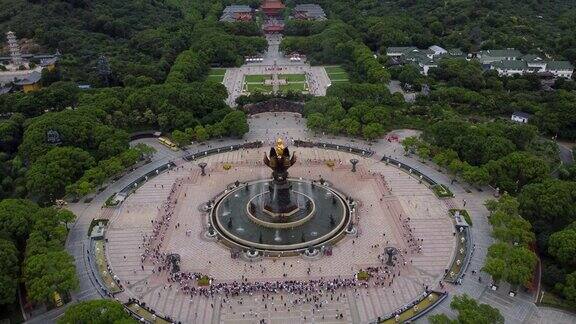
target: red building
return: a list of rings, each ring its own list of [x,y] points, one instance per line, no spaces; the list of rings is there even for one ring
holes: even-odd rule
[[[280,1],[282,0],[264,0],[261,6],[261,10],[268,16],[278,16],[280,13],[285,7],[285,5]]]

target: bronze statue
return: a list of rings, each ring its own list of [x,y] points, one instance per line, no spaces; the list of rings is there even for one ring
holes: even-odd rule
[[[285,182],[288,176],[288,168],[295,164],[296,160],[295,154],[290,157],[289,149],[285,146],[282,138],[277,138],[275,147],[270,149],[269,158],[266,154],[263,160],[264,164],[271,168],[273,171],[272,175],[275,181],[280,182]]]
[[[283,217],[288,214],[295,212],[298,208],[291,198],[291,184],[287,181],[288,177],[288,170],[296,161],[295,153],[290,157],[289,149],[284,146],[284,141],[280,138],[277,139],[275,147],[271,148],[270,151],[269,156],[265,155],[263,160],[264,164],[272,169],[272,173],[273,181],[270,182],[269,189],[270,192],[269,197],[263,209],[274,216],[278,216]]]

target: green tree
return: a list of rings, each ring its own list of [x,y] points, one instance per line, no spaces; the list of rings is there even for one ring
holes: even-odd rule
[[[222,122],[224,128],[227,134],[233,137],[237,137],[241,138],[243,135],[249,131],[249,127],[247,121],[246,114],[239,110],[235,110],[235,111],[228,113],[224,118]]]
[[[18,251],[15,245],[10,241],[4,239],[0,239],[0,304],[12,304],[16,299],[16,292],[17,292],[19,268]]]
[[[531,184],[524,187],[518,198],[520,205],[520,211],[521,215],[531,222],[536,230],[542,232],[548,231],[550,232],[557,231],[570,224],[576,221],[576,182],[554,180],[550,180],[542,183]]]
[[[65,251],[56,251],[43,254],[32,255],[26,258],[23,268],[23,274],[27,289],[28,295],[30,299],[36,302],[45,302],[49,300],[55,292],[62,294],[78,288],[78,279],[76,276],[76,270],[74,264],[74,259]]]
[[[566,281],[563,286],[562,292],[565,297],[569,300],[573,302],[576,302],[576,271],[566,276]]]
[[[548,252],[559,261],[565,265],[576,265],[576,228],[569,228],[555,233],[550,236],[548,242]]]
[[[384,128],[381,124],[377,123],[370,123],[363,128],[363,136],[367,139],[372,140],[377,138],[384,134]]]
[[[454,296],[451,302],[450,307],[458,312],[458,322],[464,324],[504,324],[504,318],[500,313],[498,309],[486,304],[480,304],[474,299],[464,294],[465,295],[460,295]]]
[[[200,125],[199,125],[194,128],[194,132],[196,140],[200,142],[204,142],[205,141],[209,138],[209,134],[208,133],[204,127]]]
[[[0,236],[9,237],[19,246],[23,246],[36,221],[36,214],[41,208],[30,200],[18,199],[5,199],[0,202],[0,231],[1,235]]]
[[[72,147],[56,147],[51,150],[32,164],[26,175],[26,184],[29,192],[44,201],[52,201],[63,196],[67,185],[71,184],[82,176],[84,171],[94,165],[94,159],[86,152],[81,149]]]
[[[71,306],[67,309],[63,317],[58,320],[58,324],[66,324],[87,323],[100,324],[117,323],[115,324],[137,323],[137,321],[133,320],[120,303],[116,301],[108,299],[84,301]]]
[[[190,144],[192,139],[188,134],[179,130],[176,130],[172,132],[172,136],[171,136],[173,140],[179,147],[183,147]]]

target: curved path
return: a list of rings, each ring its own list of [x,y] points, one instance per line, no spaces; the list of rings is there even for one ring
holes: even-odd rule
[[[385,154],[410,165],[431,177],[435,181],[449,185],[450,189],[456,194],[455,207],[462,207],[464,198],[473,221],[472,234],[476,248],[462,284],[457,286],[448,286],[450,295],[466,293],[481,301],[499,308],[508,323],[538,323],[545,319],[556,318],[555,323],[575,323],[576,319],[572,314],[548,308],[537,308],[533,302],[534,297],[527,293],[521,292],[515,297],[508,297],[506,286],[495,292],[488,289],[489,278],[488,274],[480,273],[483,283],[478,283],[478,275],[472,276],[471,270],[479,270],[483,264],[488,246],[491,244],[490,227],[486,218],[487,212],[482,203],[492,196],[486,192],[466,193],[460,184],[450,184],[449,177],[426,164],[421,163],[415,159],[403,156],[401,145],[382,139],[372,145],[363,141],[336,137],[327,137],[309,133],[305,128],[305,120],[281,113],[275,117],[271,114],[262,114],[253,117],[250,121],[250,131],[245,137],[247,141],[258,140],[265,140],[268,146],[278,135],[293,139],[311,139],[338,144],[371,147],[376,153],[373,158],[378,160]],[[153,140],[139,140],[160,148],[151,163],[140,168],[111,185],[101,193],[89,204],[79,203],[68,206],[78,217],[69,234],[66,247],[75,258],[80,282],[80,289],[73,294],[73,300],[85,300],[101,298],[99,290],[94,285],[95,281],[89,262],[86,247],[89,241],[86,235],[90,221],[104,211],[100,207],[109,196],[137,178],[161,165],[180,157],[183,153],[175,153],[161,147]],[[34,318],[29,323],[52,323],[59,317],[64,308],[60,308]],[[450,297],[443,302],[430,313],[445,313],[455,316],[449,307]],[[222,141],[211,141],[207,145],[221,146],[245,142],[242,140],[226,140]],[[403,130],[393,132],[401,137],[413,135],[412,131]],[[189,152],[203,151],[205,146],[190,147]],[[417,321],[426,324],[426,317]]]

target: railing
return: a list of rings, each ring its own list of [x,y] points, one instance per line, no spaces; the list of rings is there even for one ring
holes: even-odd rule
[[[293,144],[297,147],[315,147],[334,150],[338,151],[351,153],[365,157],[369,157],[373,156],[375,152],[369,149],[365,149],[344,145],[335,144],[331,143],[319,142],[312,142],[299,140],[295,140]]]
[[[188,154],[182,158],[187,161],[192,161],[201,158],[216,154],[243,149],[258,148],[262,146],[263,142],[261,141],[252,142],[243,144],[237,144],[233,145],[214,148],[194,153]]]
[[[383,156],[381,160],[383,162],[388,163],[394,165],[403,170],[407,172],[416,178],[425,182],[431,187],[437,185],[438,183],[429,177],[418,170],[404,163],[394,159],[394,158],[386,156]]]

